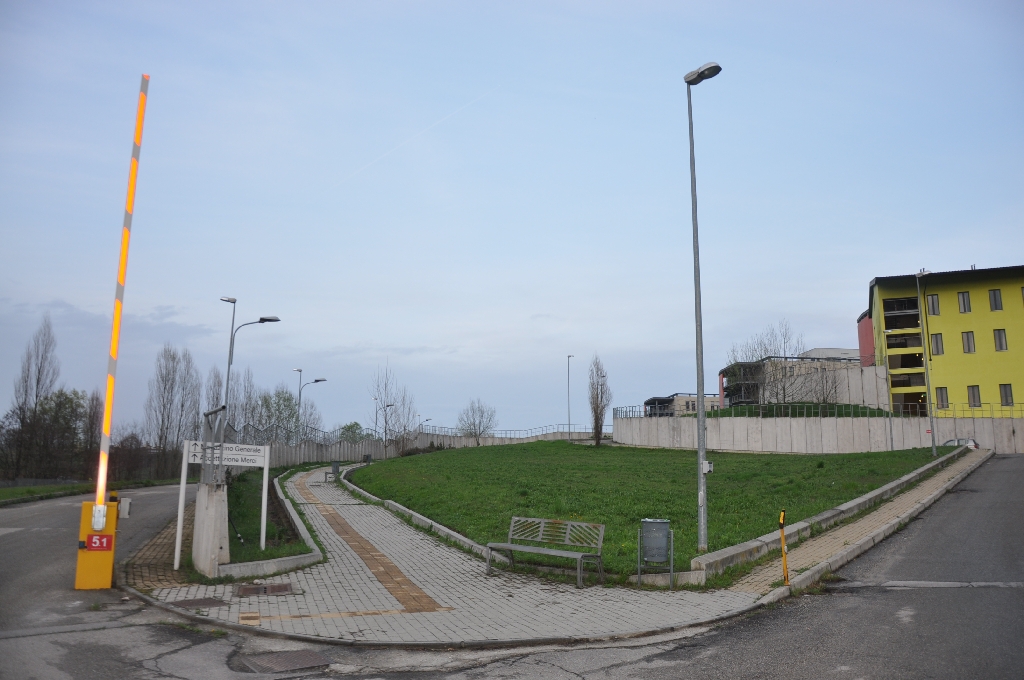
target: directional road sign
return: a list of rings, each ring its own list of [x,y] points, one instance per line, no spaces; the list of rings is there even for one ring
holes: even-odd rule
[[[223,463],[227,466],[264,467],[265,461],[269,453],[269,446],[224,443],[223,448]],[[205,452],[203,442],[191,440],[185,440],[184,449],[189,463],[211,462],[216,463],[220,462],[221,452],[221,444],[205,443]]]

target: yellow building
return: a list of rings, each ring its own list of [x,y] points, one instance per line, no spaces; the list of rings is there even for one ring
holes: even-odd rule
[[[926,385],[930,380],[932,401],[937,416],[976,417],[1021,415],[1024,398],[1024,266],[878,277],[870,282],[869,308],[858,321],[862,363],[887,366],[891,405],[896,411],[926,414]]]

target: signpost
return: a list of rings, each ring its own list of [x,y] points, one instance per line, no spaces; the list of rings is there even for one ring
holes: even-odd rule
[[[183,453],[180,483],[175,551],[174,569],[179,570],[182,539],[187,471],[188,464],[198,464],[205,463],[237,467],[263,467],[260,543],[260,549],[265,550],[269,473],[270,447],[244,444],[202,442],[193,440],[185,440],[183,444]]]

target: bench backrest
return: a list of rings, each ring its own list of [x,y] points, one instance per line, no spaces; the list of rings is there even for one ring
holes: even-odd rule
[[[590,548],[600,555],[605,525],[588,523],[549,519],[513,517],[511,522],[508,539],[509,544],[517,540]]]

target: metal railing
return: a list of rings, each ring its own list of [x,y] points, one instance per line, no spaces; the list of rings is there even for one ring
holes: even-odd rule
[[[762,418],[891,417],[928,417],[928,412],[926,404],[896,404],[892,406],[870,406],[851,404],[760,404],[735,406],[706,412],[706,418],[752,417]],[[1024,418],[1024,405],[1006,406],[987,403],[977,405],[961,404],[935,405],[935,417],[940,418]],[[613,408],[613,418],[690,417],[697,416],[692,412],[673,412],[671,408],[638,405]]]
[[[571,429],[568,424],[557,424],[527,429],[520,429],[494,430],[481,436],[499,438],[521,439],[559,433],[590,434],[592,430],[591,425],[581,424],[572,424]],[[441,436],[466,436],[462,430],[456,428],[422,425],[420,431],[426,434],[433,434]],[[604,433],[612,433],[612,425],[605,424],[603,428]]]
[[[355,436],[349,431],[338,428],[332,431],[325,431],[309,426],[302,426],[298,428],[289,428],[277,425],[263,427],[247,424],[236,427],[230,423],[226,425],[225,440],[229,442],[258,445],[268,445],[272,443],[297,444],[307,442],[328,446],[343,442],[356,443],[369,439],[380,439],[371,429],[363,429]]]

